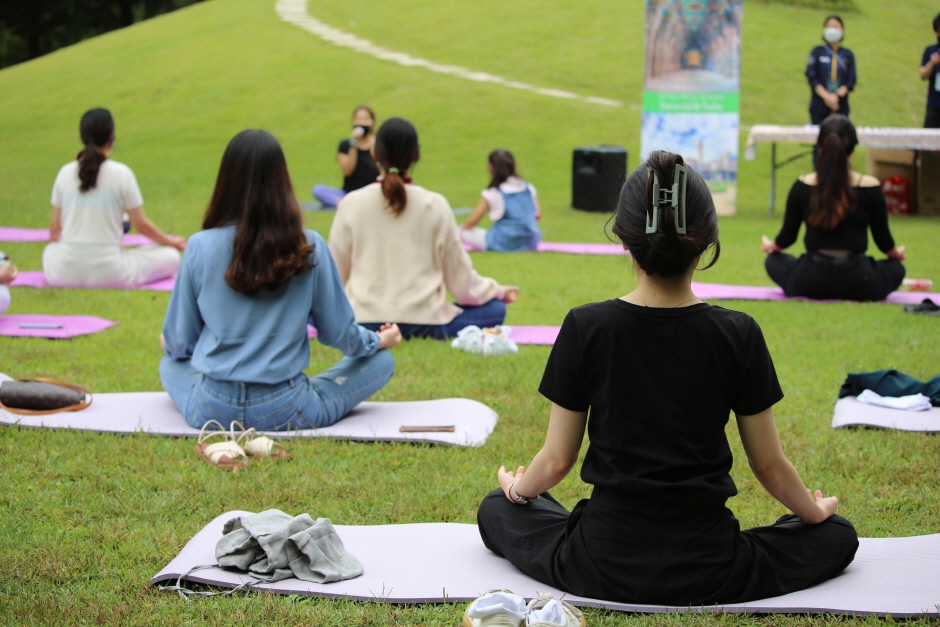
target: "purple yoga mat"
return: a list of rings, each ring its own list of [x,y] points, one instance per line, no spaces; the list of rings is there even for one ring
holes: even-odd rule
[[[753,286],[743,286],[692,282],[692,291],[700,298],[704,300],[767,300],[775,301],[794,300],[799,300],[811,302],[854,302],[829,300],[821,301],[799,297],[790,298],[785,296],[781,288],[777,287]],[[891,304],[918,304],[928,297],[940,305],[940,293],[914,292],[892,292],[886,300],[876,302]]]
[[[678,607],[612,602],[569,595],[531,578],[484,547],[476,524],[440,523],[363,526],[334,525],[346,549],[362,563],[365,572],[357,578],[326,584],[315,584],[292,578],[269,584],[251,585],[252,589],[281,593],[395,603],[469,602],[491,589],[506,588],[529,600],[544,591],[578,606],[603,607],[618,611],[650,613],[694,612],[775,613],[917,616],[937,616],[940,599],[940,534],[899,538],[861,539],[856,557],[843,574],[808,589],[773,598],[717,607]],[[218,516],[190,540],[175,559],[151,579],[151,583],[176,583],[178,577],[198,566],[216,565],[214,550],[227,520],[250,513],[235,510]],[[193,571],[185,580],[228,588],[254,580],[245,573],[215,568]],[[314,503],[309,506],[316,516],[330,516],[330,512]]]
[[[580,243],[558,242],[541,242],[538,246],[536,252],[552,252],[582,255],[629,255],[629,252],[624,249],[622,245],[611,243]],[[483,252],[465,243],[463,245],[465,250],[473,252]]]
[[[37,337],[57,339],[64,339],[82,335],[95,334],[118,323],[94,316],[66,316],[31,314],[17,314],[15,315],[0,315],[0,335],[16,337]],[[62,328],[54,329],[20,328],[28,324],[59,325]]]
[[[0,241],[11,242],[45,242],[49,240],[49,229],[33,229],[13,227],[0,227]],[[126,234],[123,238],[123,246],[138,246],[154,243],[148,238],[140,234]]]
[[[508,337],[517,344],[542,345],[553,345],[560,330],[559,326],[521,326],[511,325],[511,330]]]
[[[20,271],[16,278],[11,284],[12,287],[22,287],[43,288],[50,287],[45,281],[42,271]],[[160,291],[172,291],[175,281],[175,277],[142,285],[133,289]],[[110,288],[92,288],[95,289],[112,289]]]

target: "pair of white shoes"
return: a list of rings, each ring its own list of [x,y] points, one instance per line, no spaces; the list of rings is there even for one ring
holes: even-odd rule
[[[474,325],[470,325],[460,330],[451,345],[456,348],[472,353],[481,353],[485,356],[494,356],[518,353],[518,345],[509,338],[511,327],[501,326],[483,329]]]
[[[551,594],[541,593],[526,605],[524,599],[508,590],[492,590],[472,602],[466,609],[462,623],[463,627],[584,627],[585,623],[583,615],[580,610],[566,602],[554,599]]]

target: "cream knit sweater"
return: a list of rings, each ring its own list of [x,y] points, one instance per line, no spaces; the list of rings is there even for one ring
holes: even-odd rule
[[[447,200],[441,195],[412,184],[406,184],[407,205],[398,217],[392,214],[377,182],[344,196],[330,229],[329,246],[345,286],[347,296],[360,323],[394,323],[440,325],[450,323],[462,310],[447,300],[447,290],[458,304],[479,305],[504,295],[504,288],[493,279],[480,276],[473,268],[471,260],[461,243],[458,226]]]

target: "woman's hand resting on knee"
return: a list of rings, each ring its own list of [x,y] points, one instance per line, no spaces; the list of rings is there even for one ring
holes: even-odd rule
[[[379,349],[386,349],[393,348],[399,345],[402,339],[402,334],[397,324],[392,324],[388,323],[381,326],[378,332],[380,339]]]
[[[499,299],[506,304],[509,304],[516,301],[519,295],[519,286],[504,286],[503,291],[504,289],[503,296]]]
[[[762,236],[761,249],[764,253],[770,254],[776,252],[780,252],[782,249],[777,245],[775,241],[765,235]]]

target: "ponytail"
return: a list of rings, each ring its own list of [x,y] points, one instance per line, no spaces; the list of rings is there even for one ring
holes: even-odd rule
[[[818,178],[810,196],[810,213],[807,219],[807,224],[829,231],[833,231],[856,206],[856,191],[851,185],[849,169],[849,157],[857,144],[857,136],[853,125],[845,116],[835,115],[827,118],[821,126],[817,144],[819,148],[815,169]]]
[[[385,175],[381,182],[381,190],[390,210],[396,217],[403,212],[407,203],[407,195],[405,184],[412,181],[406,174],[420,156],[417,132],[411,123],[401,118],[389,118],[379,129],[376,135],[375,152],[376,161],[383,168]]]
[[[80,137],[85,146],[83,150],[78,153],[77,158],[79,165],[79,176],[81,183],[81,193],[96,187],[97,178],[101,164],[107,159],[100,151],[114,138],[114,121],[109,111],[101,108],[88,110],[83,116],[80,125]]]
[[[488,188],[497,188],[512,176],[516,176],[516,165],[514,157],[508,150],[503,149],[499,149],[490,153],[488,157],[488,162],[492,169],[492,176]]]

